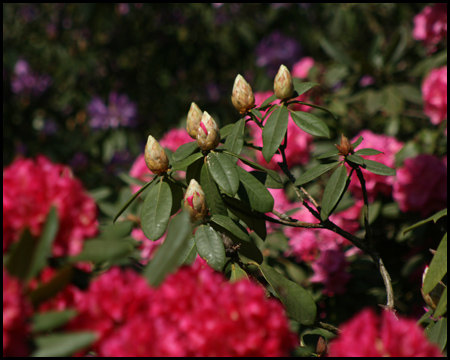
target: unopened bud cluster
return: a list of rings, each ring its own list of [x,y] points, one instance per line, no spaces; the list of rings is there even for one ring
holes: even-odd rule
[[[186,128],[188,133],[191,138],[196,139],[197,137],[197,130],[200,124],[202,117],[202,112],[200,108],[193,102],[192,101],[191,105],[187,118],[187,126]]]
[[[345,137],[342,133],[340,145],[335,144],[336,147],[339,151],[339,155],[346,156],[354,153],[354,150],[352,145],[348,139],[349,138]]]
[[[292,77],[289,71],[285,65],[281,65],[275,78],[274,83],[274,91],[277,98],[283,100],[292,98],[294,94],[294,89]]]
[[[255,98],[252,89],[245,79],[241,75],[237,75],[233,87],[231,100],[235,108],[242,114],[246,113],[249,110],[255,106]]]
[[[197,129],[197,133],[196,137],[198,146],[203,150],[210,150],[214,149],[219,145],[220,141],[220,134],[219,127],[211,116],[205,111],[202,116],[201,120]]]
[[[145,149],[145,161],[148,168],[155,174],[159,174],[168,170],[169,166],[169,160],[164,150],[156,140],[151,136],[149,136]]]
[[[202,219],[206,216],[208,210],[206,206],[205,195],[201,187],[195,179],[192,178],[186,191],[184,203],[185,208],[187,209],[190,215],[191,221],[195,222]]]

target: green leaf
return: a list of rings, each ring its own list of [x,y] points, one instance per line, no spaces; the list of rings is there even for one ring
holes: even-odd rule
[[[250,110],[250,112],[252,115],[258,119],[262,119],[263,116],[260,111],[259,111],[254,108]]]
[[[117,176],[127,184],[130,185],[135,185],[142,186],[146,184],[146,182],[133,177],[132,177],[126,173],[121,173]],[[152,175],[148,174],[149,177]]]
[[[197,256],[197,252],[195,243],[194,236],[190,236],[188,240],[187,246],[183,249],[183,251],[180,257],[180,261],[179,261],[178,265],[191,265],[195,260]]]
[[[236,165],[230,161],[228,157],[221,153],[216,152],[212,152],[208,154],[206,163],[208,166],[209,171],[211,175],[220,188],[227,194],[233,197],[237,192],[239,185],[239,177],[237,172]]]
[[[277,100],[277,98],[275,94],[271,96],[264,101],[257,109],[261,110],[271,103],[272,102],[276,100]]]
[[[200,158],[204,157],[202,156],[204,155],[200,152],[191,155],[176,163],[172,164],[172,168],[169,170],[174,171],[181,170],[186,168]]]
[[[47,300],[55,296],[59,292],[63,290],[71,281],[73,277],[74,270],[72,265],[65,265],[63,268],[59,269],[57,273],[48,281],[44,283],[39,287],[31,292],[29,295],[30,300],[35,307],[42,302]]]
[[[422,289],[425,294],[429,293],[441,280],[447,272],[447,232],[441,241],[431,262],[424,280],[423,289]]]
[[[225,249],[221,237],[213,228],[208,225],[202,225],[197,228],[195,235],[195,241],[198,254],[207,262],[209,266],[218,271],[221,271],[225,263]]]
[[[235,282],[244,279],[248,279],[247,273],[239,267],[234,264],[232,264],[230,279],[230,282]]]
[[[117,220],[120,215],[124,212],[143,191],[153,184],[156,179],[160,177],[158,176],[157,176],[149,182],[136,192],[125,204],[119,211],[115,216],[113,220],[113,223]]]
[[[32,332],[35,333],[53,330],[57,328],[66,324],[66,323],[77,315],[77,311],[74,309],[66,309],[68,310],[56,311],[47,311],[43,313],[37,313],[33,315],[32,320]]]
[[[250,174],[258,180],[261,184],[267,188],[276,189],[280,189],[284,188],[283,184],[280,183],[272,179],[267,173],[260,171],[250,171]]]
[[[204,158],[201,158],[196,161],[187,167],[185,180],[186,178],[186,184],[189,184],[191,179],[195,179],[199,184],[200,182],[200,178],[201,170],[203,166],[204,162]]]
[[[447,312],[447,287],[444,287],[444,289],[438,304],[435,311],[433,315],[436,318],[438,318],[443,315]]]
[[[30,272],[32,260],[34,255],[37,244],[36,240],[31,234],[28,228],[25,228],[22,233],[19,241],[11,246],[11,251],[9,256],[7,260],[6,267],[10,275],[17,277],[22,280],[26,280]]]
[[[172,196],[172,206],[171,210],[170,215],[171,216],[175,214],[180,210],[182,201],[184,196],[183,190],[182,186],[166,178],[162,181],[166,181],[170,188]]]
[[[172,196],[170,187],[166,182],[161,181],[152,188],[147,195],[141,210],[141,226],[144,233],[149,240],[157,240],[162,237],[166,230],[170,217],[172,206]]]
[[[317,157],[316,159],[321,160],[319,159],[324,159],[336,156],[340,155],[339,154],[338,150],[332,150],[327,152],[326,152]]]
[[[130,254],[131,254],[134,248],[132,242],[123,239],[119,240],[115,239],[112,240],[108,239],[92,239],[84,242],[83,249],[80,254],[69,258],[69,262],[75,263],[81,261],[90,261],[96,264],[119,259],[124,258]]]
[[[30,355],[33,357],[64,357],[73,355],[77,351],[84,349],[94,343],[98,336],[95,332],[83,331],[85,332],[71,332],[48,334],[38,337],[34,339],[37,349]]]
[[[270,266],[264,264],[259,267],[264,277],[270,284],[292,318],[301,324],[306,325],[312,325],[315,320],[317,310],[315,302],[309,293],[299,285],[287,279]]]
[[[101,225],[100,228],[100,234],[98,238],[109,240],[114,239],[121,239],[129,235],[133,229],[134,225],[133,221],[121,221],[117,223],[113,224]]]
[[[316,86],[320,85],[320,84],[312,82],[303,82],[299,79],[297,78],[293,78],[293,80],[294,90],[298,93],[293,96],[299,96],[310,90],[312,88]]]
[[[321,106],[320,106],[302,101],[293,100],[289,102],[292,103],[294,103],[304,105],[315,108],[319,109],[328,113],[333,116],[337,121],[338,119],[338,118],[335,113],[328,109]]]
[[[213,215],[211,219],[212,222],[217,224],[227,230],[239,239],[245,241],[250,241],[250,237],[249,237],[248,233],[243,230],[227,216],[219,215]]]
[[[396,175],[396,171],[393,169],[385,165],[375,161],[371,160],[365,159],[363,168],[375,174],[390,176]]]
[[[254,177],[249,173],[243,169],[239,167],[237,167],[238,172],[241,184],[243,185],[239,188],[238,192],[240,199],[247,202],[254,210],[265,213],[273,211],[274,200],[271,194],[264,185],[263,185]]]
[[[223,215],[227,216],[228,214],[227,210],[223,202],[222,197],[216,184],[209,171],[207,166],[203,166],[201,170],[200,183],[205,194],[206,203],[212,215],[213,214]]]
[[[235,124],[229,124],[220,129],[220,132],[221,140],[223,140],[227,138],[234,125]]]
[[[240,154],[243,147],[244,141],[245,120],[246,119],[242,118],[234,124],[232,129],[225,142],[224,147],[231,152],[238,154]],[[236,164],[237,159],[233,157],[231,160]]]
[[[346,160],[348,160],[348,161],[358,165],[363,166],[364,164],[365,159],[358,155],[353,155],[349,154],[351,155],[346,156]]]
[[[267,120],[262,132],[263,144],[263,148],[262,153],[266,161],[269,163],[273,156],[276,152],[281,144],[285,136],[287,129],[289,117],[289,112],[286,106],[281,106],[274,110]]]
[[[445,318],[440,318],[434,325],[431,329],[431,330],[427,332],[428,339],[433,343],[437,345],[442,352],[444,350],[447,343],[447,319]]]
[[[244,241],[240,243],[240,247],[238,252],[240,257],[244,256],[248,260],[256,262],[258,264],[262,264],[264,260],[264,258],[260,250],[255,244],[253,241],[248,242]]]
[[[342,164],[330,177],[324,191],[323,196],[321,210],[320,214],[323,221],[327,219],[328,217],[333,211],[344,191],[346,186],[347,175],[347,171],[346,166]]]
[[[363,138],[364,137],[360,136],[359,137],[352,145],[353,149],[356,149],[360,144],[363,140]]]
[[[375,149],[368,148],[364,148],[359,150],[354,153],[356,155],[374,155],[381,154],[384,153]]]
[[[340,64],[344,64],[349,67],[352,67],[354,63],[354,60],[349,57],[344,50],[338,47],[334,44],[329,41],[328,41],[326,37],[321,37],[320,40],[320,45],[325,52],[338,63]]]
[[[308,170],[304,173],[296,180],[295,184],[296,186],[300,186],[315,179],[330,170],[334,167],[340,163],[336,161],[329,163],[316,165],[316,166]]]
[[[433,221],[435,223],[441,218],[447,215],[447,209],[444,209],[426,219],[416,223],[411,226],[407,228],[403,231],[403,235],[404,235],[408,232],[416,228],[421,226],[426,223]]]
[[[197,141],[192,141],[194,142],[189,142],[180,146],[173,154],[172,157],[173,161],[179,162],[194,153],[198,148]]]
[[[189,239],[192,233],[192,228],[187,211],[182,211],[173,218],[164,241],[158,248],[154,257],[143,270],[143,275],[153,287],[161,284],[167,275],[176,269],[186,258],[186,252],[189,247]]]
[[[290,111],[291,116],[296,125],[301,129],[306,132],[314,136],[319,136],[323,137],[330,138],[330,134],[328,126],[320,119],[314,115],[306,112],[298,111]]]

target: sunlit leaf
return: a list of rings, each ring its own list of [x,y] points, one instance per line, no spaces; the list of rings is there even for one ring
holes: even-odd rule
[[[320,215],[322,220],[326,220],[333,211],[338,202],[342,195],[346,186],[347,174],[347,170],[345,166],[341,165],[330,177],[324,191],[323,196]]]
[[[225,263],[225,250],[224,245],[220,236],[213,228],[208,225],[202,225],[197,228],[195,235],[195,242],[198,254],[207,262],[209,266],[218,271],[221,271]]]
[[[274,110],[267,120],[262,133],[263,143],[263,148],[262,153],[266,161],[269,162],[278,149],[282,142],[285,136],[287,129],[289,117],[288,115],[289,113],[287,107],[281,106]]]

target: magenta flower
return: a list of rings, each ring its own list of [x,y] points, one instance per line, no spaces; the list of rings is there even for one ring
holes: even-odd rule
[[[114,92],[111,92],[109,96],[109,102],[107,106],[99,97],[93,98],[87,109],[90,119],[89,124],[94,129],[99,129],[118,128],[119,126],[130,127],[135,127],[137,124],[136,120],[137,112],[137,107],[136,103],[130,101],[127,95],[121,95]]]
[[[314,66],[315,62],[313,58],[311,57],[303,57],[303,58],[294,64],[291,72],[292,76],[298,78],[302,79],[306,79],[311,68]]]
[[[341,331],[337,338],[333,339],[330,343],[328,356],[333,357],[442,357],[441,353],[437,347],[429,342],[425,336],[423,330],[416,324],[416,320],[412,320],[401,317],[397,320],[395,316],[389,311],[383,311],[381,316],[377,316],[372,309],[366,308],[340,327]]]
[[[393,197],[403,212],[414,211],[420,212],[422,216],[426,216],[447,206],[447,166],[435,156],[426,154],[422,154],[412,158],[406,159],[403,166],[397,170],[397,179],[393,186]]]
[[[39,237],[51,207],[55,206],[58,213],[59,229],[54,242],[52,252],[53,256],[76,255],[81,251],[85,239],[95,236],[97,232],[97,210],[95,202],[86,193],[81,182],[74,178],[70,168],[61,164],[55,164],[41,154],[36,160],[28,159],[17,159],[3,170],[3,254],[7,251],[10,245],[18,240],[25,228],[29,228],[33,236]]]
[[[431,118],[430,120],[435,126],[447,119],[447,66],[445,66],[440,68],[432,70],[425,79],[422,85],[422,94],[424,102],[424,113]]]
[[[414,23],[413,36],[416,40],[423,41],[425,45],[431,53],[436,51],[437,44],[447,37],[447,3],[436,3],[436,4],[425,7],[422,11],[414,17]]]
[[[19,59],[16,64],[14,68],[14,72],[12,76],[11,83],[12,92],[16,94],[25,94],[37,96],[44,92],[50,85],[52,81],[49,75],[40,75],[32,71],[30,65],[24,59]]]

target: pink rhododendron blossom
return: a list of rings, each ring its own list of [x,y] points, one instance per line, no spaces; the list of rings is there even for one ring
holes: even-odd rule
[[[227,282],[222,275],[198,264],[191,267],[184,267],[168,277],[157,289],[151,288],[144,279],[132,271],[113,268],[93,281],[84,296],[75,303],[79,315],[71,321],[66,328],[72,330],[95,330],[100,337],[93,347],[99,356],[287,356],[296,345],[296,337],[290,330],[284,309],[278,301],[265,298],[264,290],[260,286],[244,280],[233,283]]]
[[[398,320],[390,311],[383,311],[381,316],[376,315],[372,309],[366,308],[347,322],[340,326],[341,332],[338,337],[330,341],[328,356],[333,357],[441,357],[442,355],[437,346],[430,343],[424,334],[424,330],[416,324],[416,320],[412,320],[405,318],[399,316]]]
[[[163,148],[168,149],[173,152],[174,152],[182,145],[193,141],[185,129],[174,128],[165,133],[165,135],[160,139],[159,143]]]
[[[403,148],[403,143],[399,141],[393,136],[375,134],[369,130],[363,130],[350,141],[354,143],[361,135],[364,139],[356,150],[364,148],[371,148],[382,152],[384,153],[372,156],[367,156],[367,159],[379,162],[391,168],[395,168],[395,155]],[[396,181],[394,176],[386,176],[375,174],[364,169],[362,169],[369,201],[374,201],[378,194],[390,195],[392,191],[392,184]],[[362,199],[362,192],[360,182],[356,175],[353,174],[349,189],[356,198]]]
[[[293,65],[293,67],[291,73],[293,77],[304,79],[308,77],[308,74],[311,68],[314,66],[315,62],[313,58],[311,57],[303,57],[303,58]]]
[[[439,160],[436,156],[426,154],[422,154],[412,158],[405,159],[403,167],[397,169],[397,179],[394,184],[393,195],[394,200],[398,203],[402,212],[415,211],[419,211],[424,217],[431,213],[445,208],[447,203],[447,169],[444,163]]]
[[[9,275],[4,267],[3,269],[3,357],[24,357],[29,355],[29,351],[27,343],[27,338],[30,332],[30,328],[28,320],[32,312],[32,307],[30,302],[25,298],[23,290],[19,280]]]
[[[424,112],[430,119],[431,123],[438,125],[447,118],[447,66],[446,66],[432,70],[425,79],[422,85],[422,94],[424,102]]]
[[[437,44],[447,37],[447,3],[437,3],[433,5],[427,6],[418,14],[414,18],[414,23],[413,36],[416,40],[423,41],[425,45],[429,50],[431,52],[435,52]]]
[[[52,249],[53,256],[76,255],[81,251],[85,239],[97,235],[97,208],[93,199],[87,195],[81,182],[74,177],[69,167],[61,164],[55,164],[43,156],[38,156],[36,160],[28,159],[17,159],[3,170],[3,253],[7,251],[11,243],[17,241],[25,228],[29,228],[33,236],[39,237],[48,214],[52,206],[56,207],[58,215],[59,227]]]
[[[143,232],[141,228],[136,228],[132,230],[132,231],[130,236],[136,240],[141,242],[139,248],[141,251],[140,256],[141,254],[141,262],[145,264],[154,256],[156,250],[161,244],[165,238],[165,235],[160,239],[156,241],[153,241],[147,238]]]

